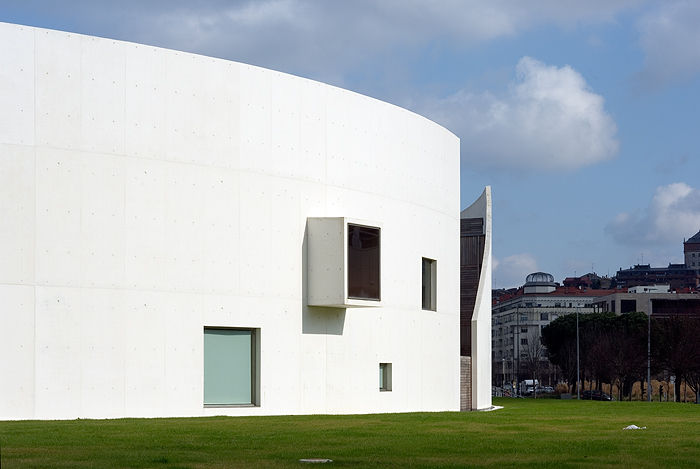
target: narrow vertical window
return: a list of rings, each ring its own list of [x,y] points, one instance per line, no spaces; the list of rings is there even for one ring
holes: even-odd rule
[[[392,391],[392,386],[391,382],[392,380],[392,363],[379,363],[379,391]]]
[[[357,299],[380,300],[380,228],[348,224],[348,238],[347,261],[348,271],[347,275],[348,291],[348,297]]]
[[[232,329],[204,328],[204,404],[213,406],[232,405],[255,405],[255,396],[255,330],[246,329]]]
[[[422,309],[436,311],[436,261],[428,258],[422,258]]]

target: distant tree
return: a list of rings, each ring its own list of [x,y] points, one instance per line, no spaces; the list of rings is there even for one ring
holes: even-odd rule
[[[599,390],[601,387],[601,382],[611,382],[611,370],[609,356],[613,348],[616,316],[612,313],[590,313],[580,318],[580,340],[582,349],[585,353],[582,354],[582,361],[586,376],[591,380],[595,380]]]
[[[687,383],[696,394],[700,391],[700,338],[700,319],[676,315],[667,318],[657,319],[653,321],[654,328],[652,349],[656,363],[671,374],[676,376],[674,393],[676,401],[680,401],[681,389],[681,381],[685,379]]]
[[[533,381],[533,383],[538,382],[541,377],[541,371],[545,368],[546,358],[545,348],[538,337],[534,336],[530,336],[527,345],[522,349],[524,354],[523,359],[523,364],[527,372]],[[534,394],[536,398],[537,392],[536,385],[534,388]]]
[[[611,357],[615,354],[617,346],[617,335],[615,331],[611,329],[604,329],[597,327],[593,333],[595,338],[589,343],[586,355],[586,359],[588,375],[596,380],[597,389],[602,390],[601,385],[603,382],[610,383],[614,380],[615,375],[615,371]]]
[[[546,347],[549,360],[552,364],[559,367],[563,376],[569,384],[576,382],[576,316],[572,314],[559,317],[546,326],[542,328],[541,335],[542,344]]]
[[[605,313],[591,313],[579,315],[579,345],[580,365],[582,376],[595,380],[600,391],[602,382],[610,383],[617,382],[620,390],[619,398],[630,395],[630,390],[633,383],[645,375],[647,360],[646,356],[647,318],[645,313],[628,313],[620,316],[607,312]],[[546,347],[550,362],[559,367],[570,384],[577,380],[576,344],[576,314],[570,314],[556,319],[542,329],[542,344]]]
[[[647,364],[647,315],[642,312],[632,312],[616,317],[614,333],[616,346],[610,356],[610,360],[614,378],[618,383],[619,395],[618,399],[622,400],[627,395],[631,400],[631,389],[633,383],[645,375]]]

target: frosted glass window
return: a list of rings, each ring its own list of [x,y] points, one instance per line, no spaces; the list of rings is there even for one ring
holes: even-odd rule
[[[380,228],[348,224],[348,240],[347,259],[348,271],[347,278],[349,298],[375,300],[380,300]]]
[[[256,336],[252,330],[221,329],[205,328],[204,333],[204,405],[253,405],[254,342]]]
[[[391,381],[392,381],[392,363],[379,363],[379,391],[391,391],[392,389]]]

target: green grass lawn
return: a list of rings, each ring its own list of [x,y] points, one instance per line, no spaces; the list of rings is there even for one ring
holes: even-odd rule
[[[495,412],[390,414],[341,416],[227,417],[177,419],[140,419],[0,422],[0,468],[35,467],[223,468],[228,467],[309,467],[297,461],[301,458],[320,457],[334,459],[333,467],[550,467],[554,468],[615,466],[641,468],[700,467],[700,406],[689,404],[632,402],[606,402],[541,399],[495,399],[495,404],[506,407]],[[648,426],[646,430],[621,430],[629,424]]]

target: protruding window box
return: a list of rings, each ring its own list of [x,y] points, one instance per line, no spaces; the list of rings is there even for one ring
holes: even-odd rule
[[[381,228],[378,223],[341,217],[326,217],[322,218],[307,218],[307,297],[309,306],[342,307],[374,307],[381,306]]]

